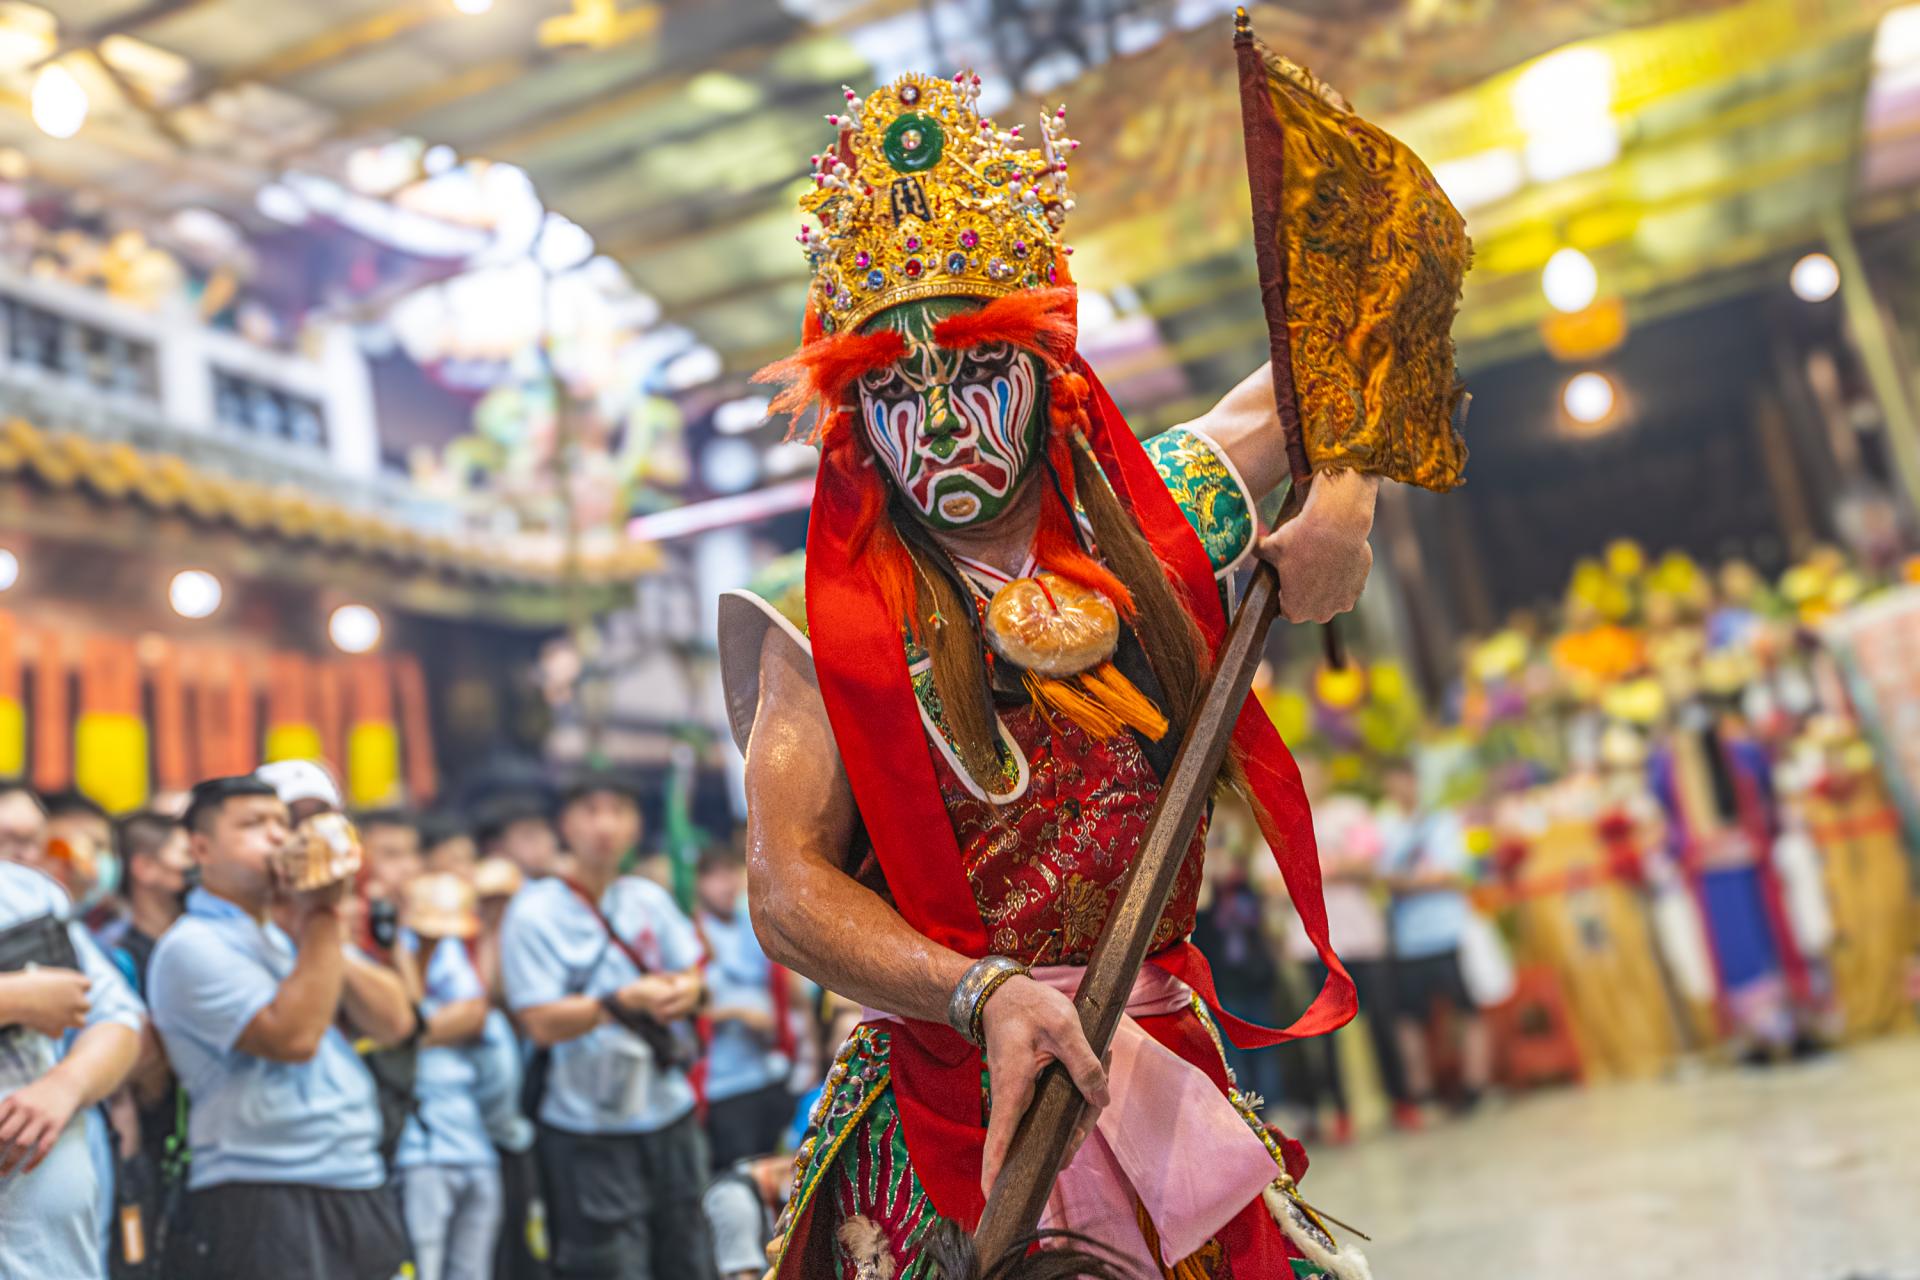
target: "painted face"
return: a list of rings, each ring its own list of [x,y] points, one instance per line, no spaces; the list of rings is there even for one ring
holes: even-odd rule
[[[935,343],[930,332],[939,319],[971,304],[959,300],[937,299],[895,307],[874,322],[897,329],[907,340],[908,352],[892,365],[863,375],[858,384],[860,417],[871,445],[920,519],[933,528],[954,529],[983,524],[1004,512],[1039,459],[1045,411],[1043,364],[1029,353],[1004,343],[946,351]]]

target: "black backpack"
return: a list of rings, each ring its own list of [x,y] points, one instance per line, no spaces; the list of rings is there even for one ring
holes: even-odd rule
[[[374,1080],[381,1125],[379,1148],[382,1160],[390,1172],[408,1120],[418,1116],[418,1103],[415,1091],[418,1066],[419,1044],[425,1021],[416,1012],[415,1029],[405,1042],[388,1048],[360,1047],[360,1058]]]

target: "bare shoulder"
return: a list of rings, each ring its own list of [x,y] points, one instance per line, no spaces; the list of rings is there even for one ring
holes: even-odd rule
[[[804,778],[815,784],[824,777],[837,776],[844,787],[845,779],[811,654],[780,628],[769,628],[763,637],[760,658],[759,701],[747,750],[749,788],[757,775],[774,774],[790,778]]]

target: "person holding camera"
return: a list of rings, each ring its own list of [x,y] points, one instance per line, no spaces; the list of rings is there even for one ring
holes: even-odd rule
[[[100,1205],[111,1189],[103,1185],[77,1117],[119,1087],[136,1062],[144,1019],[142,1008],[125,981],[80,925],[71,921],[73,906],[66,892],[48,876],[17,863],[0,861],[0,1276],[41,1276],[93,1280],[104,1275],[104,1253],[98,1227]],[[3,802],[18,807],[24,821],[31,794],[11,790]]]
[[[502,970],[509,1007],[539,1051],[528,1068],[527,1113],[538,1122],[536,1148],[550,1213],[554,1275],[565,1280],[713,1280],[713,1244],[700,1202],[708,1164],[687,1071],[698,1051],[688,1021],[702,1002],[702,946],[690,921],[660,885],[618,870],[639,836],[639,810],[632,791],[603,773],[584,780],[567,792],[558,823],[573,860],[569,877],[540,879],[524,887],[509,906],[503,927]]]
[[[390,1280],[410,1258],[407,1238],[381,1155],[382,1120],[374,1080],[347,1037],[352,1033],[386,1045],[404,1041],[414,1030],[414,1012],[399,978],[351,951],[345,942],[341,906],[349,885],[345,876],[295,881],[288,868],[289,810],[272,785],[253,774],[205,781],[195,788],[184,819],[203,884],[188,895],[186,914],[161,939],[152,960],[148,986],[154,1022],[189,1100],[191,1162],[182,1221],[166,1262],[171,1273],[196,1280]],[[289,927],[273,922],[276,907]]]

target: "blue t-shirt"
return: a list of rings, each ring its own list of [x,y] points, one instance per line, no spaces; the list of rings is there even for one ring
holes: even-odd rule
[[[520,1111],[525,1050],[506,1015],[500,1009],[492,1009],[489,1014],[480,1042],[468,1050],[477,1074],[475,1090],[490,1140],[499,1149],[514,1153],[523,1153],[531,1149],[534,1138],[533,1124]]]
[[[660,1070],[644,1040],[610,1020],[585,1035],[553,1046],[539,1121],[578,1134],[652,1133],[680,1119],[694,1108],[694,1092],[683,1070]],[[524,886],[509,905],[502,929],[502,969],[508,1004],[516,1012],[582,993],[599,999],[642,976],[620,947],[614,945],[588,905],[562,879],[546,878]],[[697,967],[704,953],[692,925],[665,889],[643,878],[625,875],[612,882],[599,902],[600,910],[655,973],[679,972]]]
[[[1382,871],[1389,876],[1439,872],[1464,876],[1471,864],[1464,823],[1451,811],[1440,811],[1411,819],[1383,816],[1381,822],[1383,840]],[[1451,889],[1438,889],[1406,894],[1395,899],[1390,919],[1395,956],[1413,959],[1439,955],[1458,949],[1472,910],[1465,893]]]
[[[105,1273],[98,1223],[103,1207],[111,1204],[109,1185],[89,1148],[89,1124],[77,1118],[65,1128],[48,1158],[33,1173],[16,1172],[0,1181],[0,1276],[56,1276],[90,1280]],[[113,1023],[138,1033],[145,1021],[141,1004],[125,980],[80,924],[72,921],[71,899],[57,883],[37,871],[9,862],[0,862],[0,929],[49,915],[67,921],[67,932],[77,954],[81,972],[90,980],[87,1027]],[[44,1076],[70,1049],[76,1034],[54,1040],[21,1026],[0,1033],[0,1098]]]
[[[381,1185],[387,1176],[379,1151],[381,1124],[374,1081],[338,1025],[327,1028],[315,1057],[304,1063],[278,1062],[244,1053],[234,1046],[252,1019],[271,1003],[296,964],[293,941],[277,925],[256,921],[242,907],[200,888],[188,895],[185,915],[162,937],[151,962],[148,987],[154,1022],[190,1103],[191,1190],[237,1181],[289,1183],[332,1189],[368,1189]]]
[[[480,1073],[476,1044],[424,1047],[417,1055],[414,1110],[406,1122],[395,1157],[395,1167],[489,1165],[498,1160],[488,1133],[479,1091]],[[429,1017],[450,1004],[485,997],[485,990],[465,946],[456,939],[442,939],[424,957],[422,1015]]]
[[[727,919],[702,911],[698,923],[709,953],[707,981],[712,1009],[745,1008],[772,1015],[775,1009],[771,985],[772,967],[755,935],[743,903]],[[788,1058],[771,1045],[767,1037],[735,1021],[715,1021],[708,1049],[707,1095],[714,1102],[736,1097],[786,1080],[792,1071]]]

